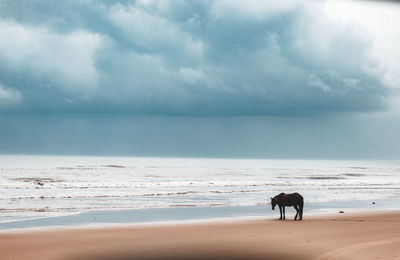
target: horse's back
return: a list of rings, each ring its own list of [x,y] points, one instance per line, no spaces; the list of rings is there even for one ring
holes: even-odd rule
[[[303,199],[303,196],[300,194],[296,192],[296,193],[289,194],[297,198],[299,198]]]
[[[292,193],[288,194],[282,193],[278,195],[280,203],[286,206],[290,206],[297,205],[303,206],[304,202],[303,196],[296,192],[297,193]]]

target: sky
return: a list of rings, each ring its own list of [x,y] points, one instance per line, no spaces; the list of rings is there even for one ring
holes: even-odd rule
[[[191,1],[177,0],[76,0],[64,1],[42,0],[0,0],[0,154],[63,154],[214,157],[361,159],[400,159],[400,26],[400,4],[393,2],[323,0],[291,0],[285,1],[263,0],[195,0]]]

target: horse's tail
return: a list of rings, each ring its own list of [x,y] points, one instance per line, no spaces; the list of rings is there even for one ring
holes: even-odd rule
[[[304,200],[302,196],[300,195],[299,207],[300,215],[300,220],[302,220],[303,214]]]
[[[300,194],[300,205],[302,209],[304,205],[304,200],[302,196]]]
[[[302,195],[298,193],[294,193],[294,194],[297,198],[295,199],[298,201],[298,205],[302,207],[304,206],[304,200]]]

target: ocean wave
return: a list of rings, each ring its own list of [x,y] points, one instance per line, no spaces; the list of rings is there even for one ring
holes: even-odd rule
[[[127,168],[124,166],[120,165],[116,165],[110,164],[112,165],[103,165],[100,167],[111,168]]]
[[[341,175],[351,177],[360,177],[367,176],[367,174],[355,173],[344,173]]]
[[[52,178],[46,177],[20,177],[18,178],[10,178],[10,180],[15,181],[26,182],[31,183],[29,182],[39,185],[43,185],[46,183],[56,183],[63,182],[66,180]]]
[[[324,176],[318,175],[315,175],[306,177],[307,179],[314,180],[338,180],[345,179],[344,177],[338,176]]]

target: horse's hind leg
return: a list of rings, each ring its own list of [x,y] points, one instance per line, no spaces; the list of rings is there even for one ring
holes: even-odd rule
[[[300,214],[300,218],[298,219],[302,220],[303,214],[303,205],[300,205],[300,211],[299,209],[300,213],[299,216]]]
[[[297,205],[294,205],[295,211],[296,209],[296,214],[294,220],[297,220],[297,216],[299,215],[299,209]]]
[[[283,206],[283,220],[285,220],[285,206]]]
[[[279,220],[282,220],[282,216],[283,218],[282,213],[282,208],[283,207],[279,206],[280,213],[280,217]]]

